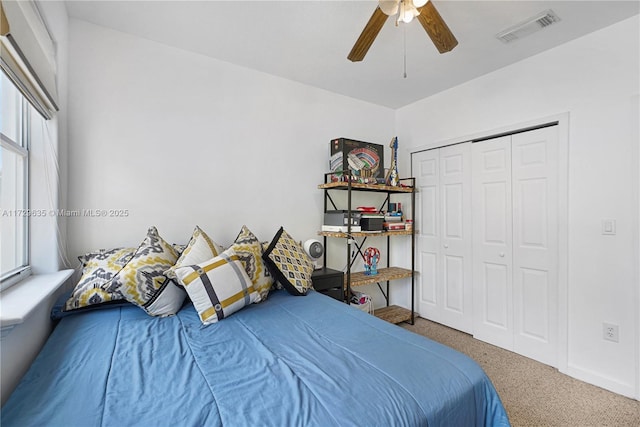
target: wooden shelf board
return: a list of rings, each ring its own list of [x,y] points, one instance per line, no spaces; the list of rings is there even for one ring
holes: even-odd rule
[[[352,190],[386,191],[390,192],[405,193],[409,193],[413,192],[414,188],[413,187],[391,186],[379,184],[371,184],[355,183],[351,183]],[[331,182],[329,183],[317,185],[319,189],[348,189],[348,182]]]
[[[389,236],[408,235],[412,235],[413,232],[410,230],[399,230],[397,231],[369,232],[352,232],[351,235],[353,237],[382,237]],[[342,232],[333,232],[319,231],[317,235],[329,237],[347,238],[349,234]]]
[[[375,309],[374,315],[381,319],[391,323],[397,324],[402,322],[411,321],[411,310],[409,310],[399,306],[391,305],[391,306]]]
[[[412,276],[412,270],[398,267],[390,267],[388,268],[382,268],[378,269],[378,274],[374,275],[367,275],[363,272],[351,272],[351,287],[360,286],[379,282],[383,282],[393,280],[410,277]],[[347,277],[346,273],[344,278],[346,286]]]

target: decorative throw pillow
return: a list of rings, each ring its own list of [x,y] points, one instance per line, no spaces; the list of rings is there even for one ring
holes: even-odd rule
[[[124,300],[124,296],[119,289],[119,283],[113,281],[114,276],[124,267],[134,254],[136,248],[115,248],[117,249],[104,250],[104,249],[89,253],[78,257],[83,266],[82,275],[64,306],[64,311],[68,311],[90,306],[100,304]]]
[[[231,247],[239,257],[245,269],[255,288],[260,294],[262,301],[266,300],[270,289],[274,281],[262,257],[263,252],[262,245],[257,237],[244,225]]]
[[[113,279],[121,284],[120,290],[127,301],[139,306],[152,316],[166,316],[175,314],[181,307],[186,297],[185,292],[163,274],[168,268],[174,265],[178,257],[174,248],[160,237],[156,228],[151,226],[146,237],[123,269]]]
[[[70,298],[72,291],[70,290],[61,294],[56,300],[51,308],[50,317],[52,321],[60,320],[59,319],[77,314],[86,312],[103,310],[116,308],[120,307],[131,306],[129,302],[124,299],[114,300],[98,304],[89,305],[70,310],[66,310],[66,301]]]
[[[311,277],[314,270],[314,267],[312,262],[304,251],[303,247],[299,244],[281,227],[275,236],[268,248],[263,255],[263,258],[267,264],[271,272],[279,283],[291,294],[299,296],[306,295],[307,291],[312,287],[312,282]]]
[[[265,264],[270,274],[273,278],[273,282],[272,286],[270,290],[274,291],[277,290],[281,290],[284,288],[283,287],[277,279],[271,272],[269,267],[267,263],[265,261]],[[265,242],[261,242],[262,249],[263,255],[267,250],[271,242],[267,241]]]
[[[255,289],[242,264],[239,257],[230,247],[218,256],[205,262],[193,265],[178,267],[175,271],[177,279],[186,290],[203,324],[207,325],[222,320],[235,312],[252,303],[261,301],[260,295]]]
[[[192,265],[209,260],[214,257],[219,255],[220,251],[219,247],[200,227],[196,226],[194,230],[191,238],[187,246],[182,252],[177,261],[173,266],[164,272],[166,276],[172,279],[176,278],[175,273],[175,269],[187,265]]]
[[[178,255],[179,257],[186,248],[188,246],[183,244],[178,244],[174,243],[172,246]]]

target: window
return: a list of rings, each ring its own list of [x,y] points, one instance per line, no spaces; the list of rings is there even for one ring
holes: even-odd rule
[[[30,274],[29,261],[29,240],[28,236],[30,212],[28,202],[29,124],[32,107],[4,73],[0,71],[0,229],[0,290],[8,287]]]

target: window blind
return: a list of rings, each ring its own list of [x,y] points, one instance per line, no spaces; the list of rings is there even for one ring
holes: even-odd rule
[[[7,75],[39,113],[47,119],[51,119],[58,110],[57,102],[56,75],[55,46],[33,0],[0,0],[0,66]]]

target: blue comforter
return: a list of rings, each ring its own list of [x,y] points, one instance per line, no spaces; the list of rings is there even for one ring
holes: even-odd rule
[[[74,315],[62,319],[32,366],[1,411],[2,426],[222,426],[508,426],[509,422],[501,402],[490,381],[476,363],[460,353],[315,292],[303,297],[294,297],[280,291],[271,294],[266,302],[248,307],[216,324],[203,327],[192,305],[187,305],[173,318],[152,318],[137,307],[120,307]]]

